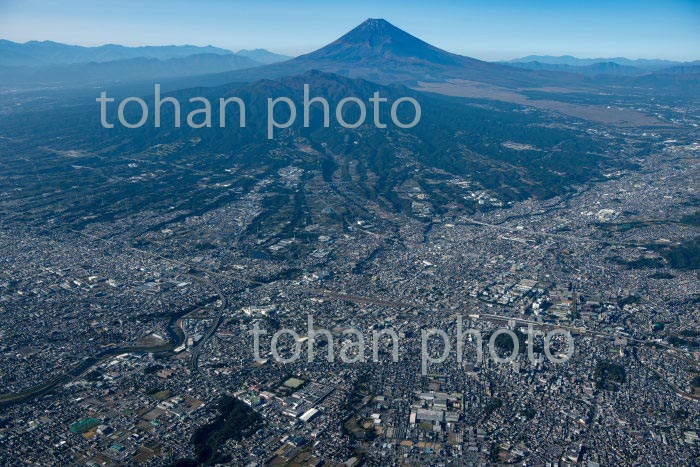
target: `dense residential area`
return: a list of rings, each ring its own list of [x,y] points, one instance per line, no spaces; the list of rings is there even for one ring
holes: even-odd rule
[[[0,87],[0,415],[0,465],[303,466],[607,466],[698,465],[700,451],[700,102],[693,90],[696,65],[638,61],[623,65],[485,62],[437,49],[384,20],[370,19],[327,46],[294,59],[258,49],[234,52],[216,48],[63,48],[54,44],[0,42],[0,57],[15,57],[14,67],[42,67]],[[387,97],[414,96],[424,114],[415,128],[324,125],[323,107],[316,104],[307,124],[290,124],[269,140],[262,124],[241,128],[101,129],[94,83],[109,79],[116,92],[140,92],[153,73],[166,75],[170,93],[185,102],[191,95],[243,95],[254,119],[268,96],[286,96],[302,108],[304,83],[335,104],[347,95],[365,99],[379,89]],[[196,77],[183,72],[188,62],[207,63]],[[54,81],[26,81],[50,70],[60,71]],[[74,72],[83,76],[80,87],[67,86]],[[77,62],[55,62],[68,49]],[[169,106],[163,121],[175,118]]]

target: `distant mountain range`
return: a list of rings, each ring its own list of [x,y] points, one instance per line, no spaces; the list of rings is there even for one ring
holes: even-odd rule
[[[102,84],[153,79],[164,77],[181,77],[256,67],[289,59],[290,57],[273,53],[264,49],[242,50],[237,53],[224,49],[211,46],[202,47],[189,45],[179,46],[160,46],[128,47],[112,44],[95,47],[77,46],[48,41],[30,41],[23,44],[0,39],[0,82],[5,86],[77,85]]]
[[[661,60],[646,60],[642,59],[632,60],[624,58],[600,59],[579,59],[569,56],[558,57],[540,56],[530,56],[508,62],[501,62],[505,65],[522,69],[581,75],[595,80],[599,84],[607,82],[611,84],[609,79],[618,79],[617,83],[635,87],[642,86],[649,86],[661,89],[674,89],[684,92],[696,92],[700,87],[700,61],[686,62],[676,62]]]
[[[105,84],[134,81],[150,80],[166,77],[170,78],[220,72],[261,66],[262,64],[247,57],[231,54],[217,54],[210,53],[190,55],[166,59],[160,59],[149,57],[141,57],[112,61],[47,65],[30,67],[0,67],[0,82],[8,86],[30,84],[34,86],[49,85],[74,85]]]
[[[608,61],[575,65],[576,59],[572,57],[563,59],[566,63],[556,64],[519,62],[493,63],[451,53],[433,46],[382,19],[369,19],[335,41],[315,51],[287,61],[254,68],[202,75],[173,83],[171,89],[195,86],[216,86],[231,82],[250,82],[260,79],[272,79],[300,74],[313,69],[355,78],[360,78],[384,84],[395,83],[414,85],[419,81],[432,82],[444,82],[450,80],[463,80],[510,88],[534,88],[543,86],[588,88],[616,84],[633,86],[653,84],[676,86],[680,81],[676,78],[669,80],[666,72],[658,76],[645,77],[656,72],[643,69],[627,64]],[[664,62],[657,60],[627,60],[633,64],[662,66]],[[695,77],[697,70],[690,63],[685,70],[678,69],[676,73],[688,73]],[[684,91],[692,80],[683,80],[682,87]],[[644,76],[643,83],[634,81]]]
[[[592,76],[599,75],[631,76],[640,75],[648,72],[647,71],[636,67],[623,65],[613,62],[600,62],[587,65],[576,65],[547,63],[536,61],[528,62],[507,62],[506,64],[510,66],[531,70],[548,71],[562,72],[580,74]]]
[[[273,53],[265,49],[257,49],[249,50],[243,49],[236,52],[237,55],[247,57],[257,62],[264,64],[270,64],[285,61],[290,59],[294,57],[285,55]]]
[[[579,58],[568,55],[560,56],[538,55],[530,55],[528,56],[507,61],[500,63],[513,64],[528,64],[551,65],[558,65],[568,67],[592,67],[594,70],[596,65],[602,65],[601,71],[605,71],[605,68],[612,68],[610,64],[619,66],[628,70],[635,69],[641,72],[646,71],[655,71],[665,68],[686,65],[700,65],[700,61],[686,62],[681,62],[657,59],[630,59],[622,57],[608,58]],[[566,68],[570,70],[573,68]]]
[[[96,62],[104,62],[138,58],[152,58],[162,60],[184,57],[197,54],[217,54],[222,55],[233,54],[232,51],[211,46],[202,47],[189,45],[177,46],[172,45],[160,46],[127,47],[122,45],[110,44],[94,47],[88,47],[72,45],[49,41],[31,41],[20,43],[0,39],[0,66],[36,66]]]
[[[433,46],[382,19],[368,19],[335,41],[313,52],[294,58],[272,53],[263,49],[242,50],[237,53],[209,46],[126,47],[115,45],[88,47],[33,41],[22,44],[0,40],[0,85],[7,87],[59,85],[64,86],[102,85],[153,80],[157,78],[165,90],[202,86],[214,86],[299,75],[312,69],[384,84],[403,84],[415,87],[420,82],[443,83],[452,80],[461,80],[514,89],[543,87],[596,88],[602,86],[660,86],[666,89],[676,87],[685,93],[694,92],[700,68],[697,61],[684,64],[660,60],[596,59],[579,59],[572,57],[529,56],[505,63],[493,63],[451,53]]]

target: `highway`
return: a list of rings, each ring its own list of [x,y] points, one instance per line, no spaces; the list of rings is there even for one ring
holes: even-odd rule
[[[198,371],[199,367],[199,358],[204,347],[215,333],[222,321],[224,312],[228,303],[226,296],[221,291],[219,287],[211,281],[209,277],[205,275],[203,279],[210,287],[212,287],[220,298],[221,302],[217,313],[211,326],[209,327],[204,335],[192,350],[191,361],[191,366],[193,370]]]

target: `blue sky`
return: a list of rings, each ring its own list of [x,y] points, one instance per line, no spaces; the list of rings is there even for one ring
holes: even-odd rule
[[[506,59],[531,54],[569,54],[581,57],[599,57],[662,58],[682,60],[700,60],[700,0],[661,0],[654,2],[642,0],[535,1],[469,0],[378,1],[356,0],[342,2],[318,1],[295,2],[276,0],[239,1],[211,0],[190,1],[82,0],[0,0],[0,37],[16,41],[49,40],[84,45],[118,43],[126,45],[209,44],[231,49],[264,47],[277,52],[295,55],[308,52],[328,43],[369,17],[382,18],[435,45],[453,52],[488,60]]]

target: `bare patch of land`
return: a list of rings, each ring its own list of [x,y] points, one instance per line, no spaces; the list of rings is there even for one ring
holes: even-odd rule
[[[658,119],[635,110],[620,107],[576,104],[553,100],[537,100],[531,99],[515,91],[497,86],[465,80],[450,80],[444,83],[434,83],[420,82],[415,89],[421,91],[459,97],[489,99],[519,104],[556,112],[569,116],[596,122],[625,127],[671,126],[671,125]]]

